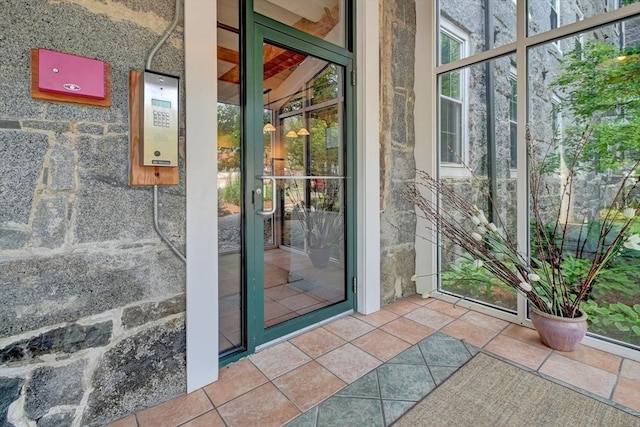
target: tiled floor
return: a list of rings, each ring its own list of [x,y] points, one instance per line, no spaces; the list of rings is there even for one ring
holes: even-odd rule
[[[367,414],[375,413],[382,407],[381,418],[386,425],[407,410],[412,404],[466,361],[479,348],[518,365],[537,371],[542,375],[600,399],[609,400],[640,416],[640,363],[584,346],[571,353],[552,351],[541,343],[535,331],[433,299],[422,299],[417,295],[387,306],[378,312],[368,316],[357,314],[343,318],[282,343],[221,369],[219,380],[197,391],[127,417],[112,425],[117,427],[152,426],[280,426],[294,420],[291,425],[316,425],[308,420],[317,420],[318,426],[337,421],[338,425],[364,425],[361,420],[352,424],[346,418],[348,397],[362,397],[372,376],[368,374],[376,369],[381,396],[358,400],[371,407]],[[415,368],[403,373],[403,365],[398,363],[413,354],[416,348],[420,349],[427,363],[426,368]],[[405,374],[421,377],[399,384],[393,380]]]

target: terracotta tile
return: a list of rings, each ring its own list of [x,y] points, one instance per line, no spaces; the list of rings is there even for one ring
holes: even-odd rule
[[[384,306],[383,309],[390,311],[399,315],[403,316],[422,306],[417,304],[406,300],[400,300],[388,305]]]
[[[316,358],[344,344],[345,341],[332,333],[322,328],[316,328],[316,329],[291,339],[290,342],[312,358]]]
[[[173,427],[190,420],[214,408],[202,389],[196,391],[173,399],[151,408],[145,410],[137,414],[138,425],[141,427],[163,427],[161,426]]]
[[[274,319],[288,314],[293,311],[276,302],[265,302],[264,307],[264,317],[266,321]]]
[[[306,411],[315,405],[343,388],[346,384],[336,376],[315,361],[312,361],[278,378],[273,382],[279,390],[285,394],[289,399],[295,403],[302,412]]]
[[[289,342],[283,342],[253,355],[248,358],[271,380],[302,365],[311,360],[309,357]]]
[[[107,427],[136,427],[138,426],[135,415],[130,415],[106,426]]]
[[[562,356],[553,352],[538,371],[575,386],[594,393],[605,398],[609,398],[616,382],[617,376],[601,369]]]
[[[279,302],[281,305],[293,311],[299,310],[316,304],[321,301],[306,294],[299,294],[280,300]]]
[[[272,427],[277,427],[281,426],[301,413],[292,402],[288,399],[271,383],[267,383],[223,405],[218,408],[219,413],[222,418],[229,427],[245,427],[249,426]]]
[[[302,315],[322,308],[327,306],[331,304],[330,302],[326,301],[322,301],[322,302],[306,307],[296,311],[297,315]]]
[[[422,340],[435,331],[434,329],[402,317],[384,325],[380,328],[386,332],[391,334],[408,342],[411,344],[415,344]]]
[[[629,379],[640,382],[640,362],[635,361],[628,359],[624,359],[622,363],[622,367],[620,372],[620,376]]]
[[[352,316],[358,319],[370,324],[376,327],[379,327],[398,318],[399,315],[384,309],[378,311],[367,315],[356,313]]]
[[[640,412],[640,383],[626,378],[619,378],[619,379],[613,394],[612,400]]]
[[[538,333],[535,329],[529,328],[520,325],[512,324],[505,329],[501,332],[501,335],[505,335],[523,342],[538,348],[550,350],[547,346],[543,344],[540,338]]]
[[[212,410],[184,424],[179,427],[226,427],[224,422],[216,410]]]
[[[590,347],[582,345],[579,345],[575,351],[571,352],[563,352],[557,351],[558,354],[584,363],[599,368],[617,375],[622,361],[622,357],[609,353]]]
[[[372,355],[378,359],[386,362],[411,346],[409,343],[388,333],[378,329],[368,333],[352,341],[352,344]]]
[[[323,326],[323,328],[345,340],[350,341],[369,332],[375,328],[369,324],[350,316],[348,316]]]
[[[282,316],[276,317],[276,318],[265,321],[265,327],[270,327],[276,324],[284,322],[284,321],[292,319],[298,316],[299,315],[295,312],[290,312]]]
[[[409,296],[404,299],[405,300],[421,306],[423,306],[432,302],[433,300],[432,298],[428,297],[427,298],[423,298],[421,294],[416,293]]]
[[[541,348],[505,335],[498,335],[483,348],[483,349],[532,369],[538,369],[551,352],[551,349],[545,347]]]
[[[421,307],[413,311],[404,317],[416,322],[434,329],[439,329],[454,320],[454,318],[446,315],[438,311],[430,309],[426,307]]]
[[[469,343],[478,347],[482,347],[490,341],[498,332],[490,330],[469,322],[462,319],[457,319],[442,328],[440,331],[444,333]]]
[[[499,319],[477,312],[469,311],[460,318],[468,322],[492,331],[499,332],[506,328],[510,323],[506,321]]]
[[[283,299],[299,294],[299,292],[290,288],[286,285],[281,285],[276,287],[265,290],[265,296],[275,301]]]
[[[439,300],[435,300],[429,305],[429,309],[436,310],[445,314],[452,317],[459,317],[468,312],[469,310],[458,306],[454,308],[453,304],[443,301]]]
[[[229,365],[220,369],[219,373],[219,377],[217,381],[204,387],[204,390],[215,406],[219,406],[250,390],[251,390],[268,381],[268,380],[250,360],[246,359]]]
[[[379,360],[360,349],[348,343],[318,358],[316,361],[333,373],[348,384],[374,369],[382,363]]]

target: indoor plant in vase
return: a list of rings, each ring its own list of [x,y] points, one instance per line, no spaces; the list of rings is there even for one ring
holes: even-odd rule
[[[327,266],[331,256],[331,249],[343,240],[344,231],[343,222],[343,213],[340,208],[339,197],[340,186],[338,180],[309,180],[309,191],[302,191],[297,180],[292,180],[287,192],[292,205],[292,216],[298,219],[304,236],[307,253],[314,267],[323,268]]]
[[[576,224],[570,221],[566,200],[573,194],[575,185],[591,175],[585,174],[584,152],[588,145],[595,142],[591,135],[585,133],[584,137],[563,154],[567,167],[561,179],[550,171],[555,170],[549,164],[557,161],[557,157],[547,154],[558,152],[550,148],[553,144],[534,141],[528,136],[530,183],[530,246],[527,251],[518,246],[515,238],[505,231],[504,220],[495,211],[490,216],[471,202],[467,193],[424,172],[418,171],[415,185],[410,185],[406,195],[416,205],[419,215],[427,221],[429,235],[423,237],[437,243],[443,251],[453,247],[462,260],[470,265],[472,269],[484,269],[503,286],[516,290],[528,300],[533,324],[545,345],[557,350],[573,351],[587,332],[587,317],[581,307],[590,298],[594,284],[602,273],[611,268],[615,257],[640,250],[640,236],[632,231],[639,229],[635,224],[640,208],[637,202],[638,178],[635,173],[640,161],[629,162],[624,167],[624,171],[596,220]],[[583,268],[578,272],[570,267],[579,259]],[[541,147],[545,147],[543,153],[537,152]]]

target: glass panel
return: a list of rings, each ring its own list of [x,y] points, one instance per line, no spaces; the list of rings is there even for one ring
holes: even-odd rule
[[[531,35],[547,31],[567,25],[617,9],[633,3],[637,3],[639,0],[595,0],[579,2],[575,0],[528,0],[528,34]],[[624,29],[618,26],[616,37],[618,39],[624,37],[622,33]],[[573,48],[570,46],[566,47],[557,44],[556,47],[562,51]],[[564,40],[571,42],[572,40]]]
[[[219,287],[219,349],[221,353],[242,346],[242,315],[243,311],[241,247],[242,225],[241,220],[243,195],[241,176],[241,110],[239,104],[239,75],[236,71],[238,66],[239,37],[237,33],[228,29],[219,27],[217,32],[218,36],[218,100],[217,104],[218,124],[218,139],[217,143],[218,163],[218,223],[219,273],[218,277]],[[238,7],[235,1],[219,1],[218,11],[229,25],[237,25]]]
[[[439,58],[440,64],[443,64],[514,42],[516,37],[516,5],[514,0],[503,0],[498,2],[494,0],[440,0],[439,5],[440,41],[441,51]],[[491,13],[485,13],[485,8],[489,8]]]
[[[474,65],[442,76],[440,82],[452,79],[451,73],[456,73],[460,79],[470,82],[460,103],[441,96],[439,130],[441,153],[441,163],[439,169],[439,181],[484,211],[488,219],[500,229],[515,239],[517,223],[516,212],[516,178],[510,174],[511,144],[510,108],[513,94],[511,82],[512,72],[515,68],[515,56],[513,55]],[[467,253],[442,237],[440,248],[440,291],[513,311],[517,309],[516,292],[494,279],[483,269],[474,268],[474,263]],[[447,200],[441,200],[440,212],[457,212],[456,208],[447,205]],[[462,218],[455,218],[463,227]],[[468,130],[463,135],[462,129]]]
[[[576,46],[559,57],[554,43],[538,46],[529,50],[529,139],[532,167],[544,167],[539,186],[532,184],[530,216],[537,228],[547,231],[551,244],[541,241],[532,233],[532,254],[539,259],[562,247],[560,262],[568,282],[567,292],[576,294],[596,254],[604,252],[626,222],[624,214],[626,208],[638,209],[640,194],[638,187],[638,159],[640,155],[640,80],[637,75],[640,64],[640,39],[629,37],[638,27],[636,19],[620,23],[629,31],[624,39],[617,37],[620,24],[606,26],[558,41],[564,46]],[[598,274],[582,308],[589,316],[589,331],[640,347],[640,325],[637,320],[640,307],[640,251],[622,247],[610,265]],[[626,235],[640,232],[640,220],[633,219]],[[584,44],[577,44],[575,40],[583,40]]]
[[[341,66],[267,44],[264,48],[264,87],[271,89],[272,109],[277,112],[274,122],[277,128],[271,135],[270,141],[265,141],[265,159],[272,159],[274,175],[278,176],[275,197],[277,202],[276,221],[280,226],[278,245],[274,248],[265,250],[264,262],[265,312],[265,327],[269,327],[346,299],[345,273],[344,183],[342,124],[344,71]],[[295,66],[284,67],[277,65],[284,61]],[[270,167],[265,161],[265,171]]]
[[[346,39],[345,0],[317,0],[311,1],[289,0],[254,0],[254,11],[287,25],[342,47],[346,47]]]

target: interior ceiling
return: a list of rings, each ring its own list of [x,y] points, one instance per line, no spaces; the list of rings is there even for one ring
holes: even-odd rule
[[[255,0],[255,10],[261,14],[275,18],[279,21],[305,32],[324,39],[340,21],[339,0],[316,0],[312,1],[288,0]],[[218,8],[218,82],[220,99],[229,102],[237,101],[239,89],[240,75],[239,63],[240,57],[238,50],[239,37],[237,33],[238,23],[237,0],[220,0]],[[295,70],[308,57],[303,54],[271,45],[265,45],[263,52],[264,73],[263,78],[265,89],[275,90],[281,87]]]

